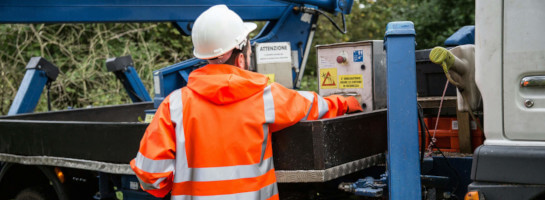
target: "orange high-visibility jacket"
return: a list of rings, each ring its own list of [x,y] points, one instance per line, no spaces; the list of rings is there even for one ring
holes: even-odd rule
[[[140,181],[142,188],[156,197],[162,197],[171,192],[171,199],[181,200],[190,199],[206,200],[211,199],[279,199],[272,156],[270,133],[283,129],[305,119],[309,120],[343,115],[347,109],[346,100],[340,96],[332,96],[323,98],[312,92],[298,92],[274,83],[267,85],[268,78],[264,75],[240,69],[229,65],[210,64],[192,72],[189,77],[188,85],[171,93],[161,104],[142,138],[139,151],[136,157],[130,164]]]

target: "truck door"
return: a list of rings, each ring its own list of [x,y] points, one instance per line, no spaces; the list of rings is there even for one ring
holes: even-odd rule
[[[503,44],[502,52],[503,74],[503,111],[504,133],[506,138],[514,140],[545,140],[545,37],[543,34],[545,30],[544,22],[545,18],[545,1],[541,0],[528,0],[524,1],[512,0],[503,0]]]

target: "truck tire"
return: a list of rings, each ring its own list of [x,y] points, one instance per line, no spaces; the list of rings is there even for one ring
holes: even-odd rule
[[[15,200],[51,200],[55,199],[55,195],[49,190],[45,187],[41,186],[34,186],[36,187],[32,187],[24,189],[15,197]]]

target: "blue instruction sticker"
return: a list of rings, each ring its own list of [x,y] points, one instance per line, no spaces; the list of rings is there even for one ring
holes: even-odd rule
[[[353,53],[353,61],[356,62],[363,62],[363,50],[354,50]]]

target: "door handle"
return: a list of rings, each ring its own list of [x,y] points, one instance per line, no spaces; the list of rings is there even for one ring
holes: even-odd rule
[[[545,76],[525,76],[527,77],[523,77],[520,84],[521,84],[521,87],[545,87]]]

